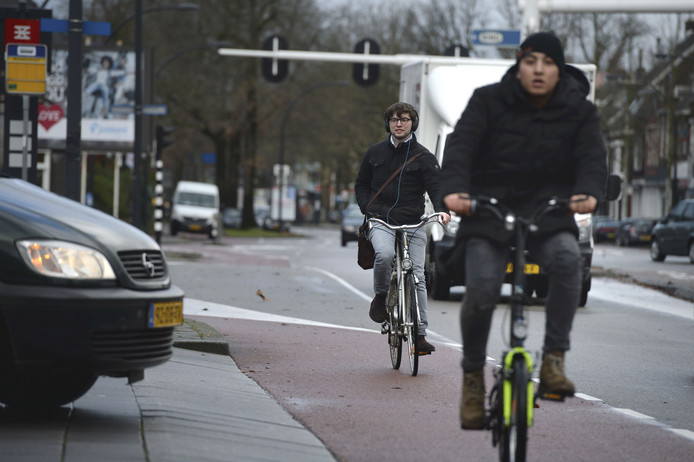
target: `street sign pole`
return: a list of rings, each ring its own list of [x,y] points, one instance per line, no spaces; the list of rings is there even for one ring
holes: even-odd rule
[[[21,169],[21,178],[27,182],[29,178],[28,171],[29,167],[31,134],[29,117],[30,107],[29,95],[40,95],[45,93],[46,81],[46,69],[47,49],[46,45],[8,43],[5,48],[6,76],[6,90],[8,94],[18,94],[22,96]]]
[[[27,94],[22,95],[23,109],[23,128],[22,141],[23,145],[22,158],[22,180],[27,181],[28,177],[29,141],[29,95]]]

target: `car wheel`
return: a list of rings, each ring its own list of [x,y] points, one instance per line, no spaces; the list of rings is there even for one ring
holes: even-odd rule
[[[689,245],[689,262],[692,264],[694,264],[694,241],[691,241]]]
[[[89,371],[44,371],[20,372],[13,368],[3,379],[3,383],[0,387],[0,401],[7,406],[25,409],[42,409],[56,407],[72,402],[85,394],[97,380],[98,375]]]
[[[652,260],[652,261],[661,262],[665,260],[666,255],[661,251],[659,243],[657,239],[653,239],[652,244],[651,242],[650,256]]]
[[[450,296],[450,284],[447,278],[443,277],[439,272],[433,259],[429,262],[427,277],[430,283],[431,293],[434,300],[448,300]]]
[[[88,391],[98,378],[95,373],[84,371],[43,371],[21,372],[16,369],[6,328],[0,318],[0,377],[0,401],[9,407],[32,409],[55,407],[74,401]]]
[[[588,288],[582,287],[578,306],[581,307],[585,307],[587,303],[588,292],[589,292]]]
[[[538,298],[546,298],[548,291],[548,281],[546,277],[542,276],[537,278],[534,284],[535,293]]]

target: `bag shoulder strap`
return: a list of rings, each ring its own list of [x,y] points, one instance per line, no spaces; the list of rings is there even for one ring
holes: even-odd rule
[[[385,188],[399,173],[404,167],[408,165],[412,162],[418,157],[424,153],[429,151],[425,150],[418,153],[411,158],[403,165],[396,169],[393,173],[384,183],[369,201],[365,209],[368,211],[368,208],[371,204],[377,197]]]

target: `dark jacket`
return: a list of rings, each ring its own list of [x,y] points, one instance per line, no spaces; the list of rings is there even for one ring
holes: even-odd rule
[[[575,194],[589,194],[601,200],[605,188],[607,175],[606,154],[599,127],[599,120],[596,107],[587,99],[589,84],[582,71],[567,65],[549,102],[539,110],[530,103],[516,76],[517,66],[510,68],[500,82],[476,89],[446,144],[443,163],[441,198],[452,193],[465,193],[495,197],[521,215],[527,216],[542,202],[552,197],[569,197]],[[506,241],[510,236],[501,223],[483,214],[462,218],[460,230],[463,236],[486,236],[499,241]],[[557,212],[540,222],[540,232],[553,232],[564,229],[578,233],[575,221],[569,213]]]
[[[414,134],[409,142],[400,143],[396,149],[390,141],[390,136],[385,140],[369,147],[364,156],[355,183],[356,200],[363,214],[380,218],[392,224],[400,225],[418,223],[425,210],[424,192],[428,193],[436,211],[445,211],[439,195],[440,183],[440,167],[434,155],[416,141]],[[366,210],[368,202],[391,175],[410,158],[423,151],[425,152],[406,167],[402,175],[398,174]]]

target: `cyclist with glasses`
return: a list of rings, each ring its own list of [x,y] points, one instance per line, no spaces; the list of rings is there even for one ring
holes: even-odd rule
[[[460,411],[461,427],[471,429],[483,428],[485,423],[485,386],[483,372],[492,314],[498,300],[508,258],[511,233],[497,220],[481,213],[471,215],[471,195],[492,196],[513,210],[516,215],[527,217],[541,203],[555,197],[573,199],[569,209],[574,213],[592,213],[603,194],[607,179],[606,155],[595,105],[586,99],[590,88],[589,82],[581,71],[565,63],[562,45],[554,33],[540,32],[530,36],[521,44],[515,65],[510,68],[500,82],[476,90],[447,141],[443,164],[442,194],[446,208],[462,216],[459,233],[465,246],[466,292],[462,306],[460,321],[463,341],[463,384]],[[557,211],[550,214],[538,224],[539,231],[529,236],[527,246],[534,259],[544,267],[548,276],[544,346],[538,393],[542,396],[573,396],[576,388],[564,373],[564,356],[570,345],[569,337],[580,294],[581,257],[577,241],[578,231],[572,213]]]
[[[451,218],[444,210],[439,194],[440,184],[440,167],[434,155],[418,142],[414,134],[419,122],[415,108],[408,103],[398,102],[389,107],[384,113],[384,127],[389,136],[384,140],[368,148],[362,160],[355,184],[356,200],[362,212],[368,217],[375,217],[393,225],[418,224],[425,211],[424,193],[428,193],[436,211],[442,212],[442,223],[447,223]],[[386,297],[390,282],[394,252],[394,233],[384,227],[376,225],[370,230],[369,237],[375,251],[373,286],[375,294],[370,307],[369,316],[374,322],[383,323],[386,319]],[[417,281],[417,296],[420,309],[421,323],[419,327],[418,338],[420,354],[430,354],[436,348],[425,340],[428,325],[426,307],[427,295],[424,271],[424,262],[427,240],[424,229],[412,233],[410,240],[410,252]],[[404,166],[378,195],[376,194],[394,172]],[[416,156],[415,160],[407,162]]]

